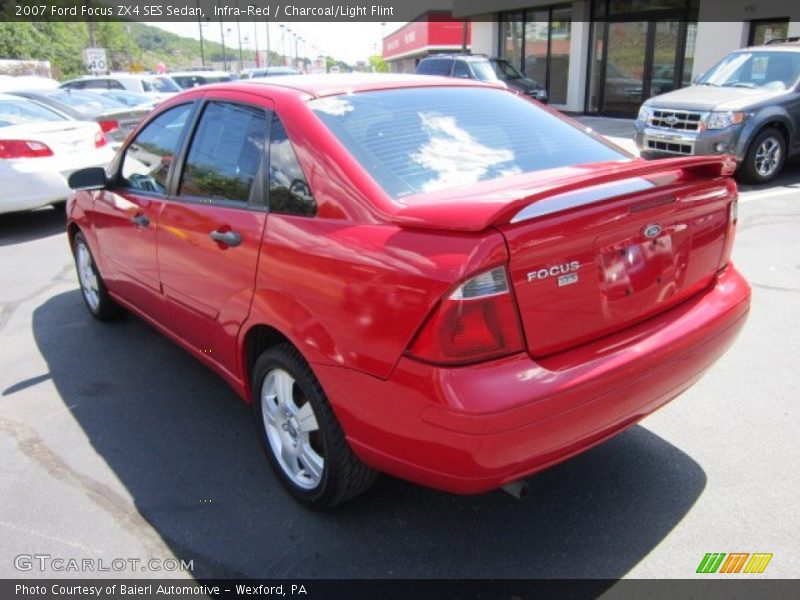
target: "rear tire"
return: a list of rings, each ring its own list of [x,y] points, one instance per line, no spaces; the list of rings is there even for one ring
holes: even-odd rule
[[[330,508],[357,496],[371,486],[378,474],[358,459],[347,444],[344,434],[317,379],[306,362],[295,348],[288,343],[269,348],[257,359],[253,371],[254,414],[262,446],[277,477],[294,498],[307,506],[319,509]]]
[[[123,310],[110,296],[103,280],[97,268],[92,254],[83,234],[78,231],[73,238],[73,252],[82,296],[90,314],[98,320],[105,321],[116,319],[122,314]]]
[[[782,133],[776,128],[768,127],[757,135],[750,146],[743,162],[739,168],[739,178],[744,182],[752,184],[762,184],[770,182],[780,174],[786,157],[786,143]]]

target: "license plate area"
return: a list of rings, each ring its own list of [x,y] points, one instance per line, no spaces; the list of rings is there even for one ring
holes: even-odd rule
[[[606,316],[615,320],[619,318],[635,318],[659,304],[669,301],[680,289],[682,268],[685,264],[691,244],[691,235],[685,226],[673,226],[667,228],[654,238],[647,238],[640,232],[622,239],[598,239],[595,248],[600,274],[600,290],[604,301]]]

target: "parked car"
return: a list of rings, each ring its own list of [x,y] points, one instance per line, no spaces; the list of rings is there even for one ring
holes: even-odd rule
[[[416,73],[423,75],[434,75],[472,79],[483,81],[502,81],[512,90],[545,103],[548,98],[546,89],[537,82],[523,74],[506,60],[497,58],[489,58],[483,55],[447,54],[428,56],[421,60],[417,66]]]
[[[96,90],[101,94],[129,107],[145,107],[151,110],[158,104],[158,101],[142,93],[132,92],[125,90]]]
[[[170,76],[177,84],[180,88],[185,89],[215,83],[230,82],[232,79],[230,74],[222,71],[182,71],[180,72],[170,72]]]
[[[295,68],[282,66],[272,66],[274,67],[269,67],[249,69],[241,73],[241,79],[248,79],[268,77],[291,75],[299,75],[302,73]]]
[[[61,114],[41,105],[13,95],[0,94],[0,202],[0,213],[33,209],[66,200],[69,193],[67,178],[73,171],[93,166],[104,167],[113,156],[104,136],[97,123],[70,120]]]
[[[642,105],[635,126],[635,138],[642,155],[648,158],[681,155],[734,155],[738,164],[738,176],[748,183],[766,183],[778,176],[787,158],[800,152],[800,43],[786,43],[747,48],[733,52],[697,79],[694,85],[651,98]]]
[[[89,91],[57,88],[53,90],[24,90],[12,92],[16,96],[23,97],[56,110],[69,118],[81,121],[93,120],[98,123],[114,149],[118,147],[144,116],[150,112],[151,106],[128,107],[116,101],[101,94]]]
[[[79,79],[70,80],[62,83],[60,87],[74,89],[100,90],[109,89],[126,90],[149,95],[152,99],[160,101],[168,98],[182,90],[171,77],[164,75],[136,74],[112,74],[107,76],[86,76]]]
[[[315,507],[333,506],[367,489],[378,471],[455,493],[479,493],[504,486],[514,492],[521,479],[599,443],[629,427],[688,388],[731,344],[749,312],[749,286],[729,261],[736,223],[736,185],[729,176],[735,165],[726,157],[693,157],[659,162],[638,159],[562,115],[499,87],[468,80],[386,74],[272,78],[188,90],[158,107],[124,145],[108,170],[92,169],[73,174],[70,183],[77,192],[68,204],[68,230],[86,306],[100,320],[115,318],[123,307],[144,318],[218,373],[253,407],[260,438],[277,478],[299,501]]]

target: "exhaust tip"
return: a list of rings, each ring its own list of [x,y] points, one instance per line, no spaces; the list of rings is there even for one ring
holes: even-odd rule
[[[527,499],[531,493],[531,484],[526,480],[518,480],[502,486],[502,490],[519,500]]]

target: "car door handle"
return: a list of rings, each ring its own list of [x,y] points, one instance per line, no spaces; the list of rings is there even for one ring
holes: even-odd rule
[[[213,240],[229,247],[235,247],[241,244],[241,237],[239,233],[232,231],[226,231],[224,232],[216,230],[211,232],[209,235]]]
[[[150,222],[149,218],[143,214],[137,214],[130,219],[132,223],[139,227],[145,227],[149,226]]]

